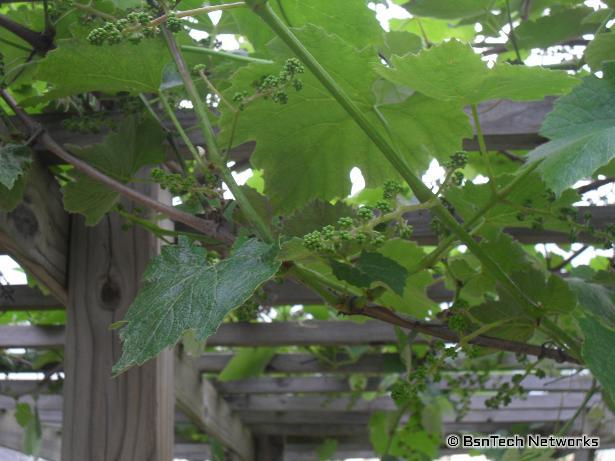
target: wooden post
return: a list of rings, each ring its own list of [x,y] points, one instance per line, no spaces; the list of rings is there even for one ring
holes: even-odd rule
[[[122,319],[137,292],[142,274],[150,258],[159,252],[159,244],[151,234],[139,228],[122,229],[122,220],[113,212],[94,227],[86,227],[82,216],[74,216],[72,220],[69,271],[69,300],[67,314],[65,357],[66,381],[64,387],[62,461],[168,461],[172,460],[174,419],[173,352],[168,351],[141,367],[132,369],[116,378],[111,377],[111,369],[122,353],[117,332],[109,329],[111,324]],[[138,189],[150,193],[155,193],[142,184]]]
[[[255,461],[284,461],[284,451],[285,441],[283,436],[261,434],[255,437],[256,458]]]

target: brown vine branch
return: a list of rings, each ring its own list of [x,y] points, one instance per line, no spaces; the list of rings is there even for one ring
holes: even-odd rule
[[[348,312],[352,315],[356,314],[365,316],[376,319],[430,336],[444,340],[458,343],[462,340],[457,333],[451,330],[446,325],[427,322],[414,319],[409,319],[401,316],[386,307],[377,305],[370,305],[360,308],[354,307]],[[535,356],[541,358],[548,358],[560,362],[568,362],[579,364],[580,362],[563,350],[487,336],[485,335],[480,335],[467,342],[480,346],[499,350]]]
[[[587,250],[589,247],[589,245],[584,245],[583,247],[578,250],[574,252],[563,261],[555,266],[549,269],[552,272],[558,272],[577,257]]]
[[[596,189],[604,185],[610,184],[611,183],[615,183],[615,178],[611,177],[607,177],[607,178],[600,180],[595,181],[586,185],[576,188],[575,191],[580,194],[584,194],[585,193]]]
[[[209,236],[226,244],[230,244],[234,241],[234,237],[231,233],[220,228],[218,224],[212,221],[206,220],[161,203],[154,199],[138,192],[124,184],[106,175],[82,160],[72,155],[53,139],[42,127],[20,108],[14,99],[5,89],[0,89],[0,95],[22,122],[31,136],[37,136],[39,142],[49,151],[84,174],[101,183],[138,204],[159,212],[174,220],[182,223]]]
[[[43,32],[36,32],[16,22],[4,15],[0,14],[0,27],[4,28],[31,45],[36,52],[43,55],[56,46],[53,44],[54,32],[52,29],[47,29]]]

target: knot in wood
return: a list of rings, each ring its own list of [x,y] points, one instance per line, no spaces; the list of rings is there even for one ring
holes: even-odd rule
[[[122,298],[122,294],[120,284],[110,276],[107,276],[100,290],[100,299],[102,303],[102,307],[107,310],[117,310],[120,306],[120,302]]]
[[[13,211],[9,213],[9,217],[13,222],[15,228],[22,237],[29,238],[33,238],[38,233],[39,227],[38,220],[35,214],[26,206],[22,203],[16,207]]]

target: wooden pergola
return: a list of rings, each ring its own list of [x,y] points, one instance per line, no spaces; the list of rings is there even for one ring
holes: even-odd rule
[[[217,383],[216,376],[232,358],[234,348],[257,346],[378,346],[398,343],[392,326],[374,321],[359,324],[340,321],[225,323],[208,342],[209,347],[218,349],[193,358],[178,348],[116,378],[111,378],[111,367],[122,351],[116,334],[108,326],[122,319],[137,291],[141,274],[150,258],[159,252],[159,241],[139,227],[124,228],[122,219],[113,212],[94,227],[86,227],[82,217],[64,212],[59,187],[47,167],[57,161],[46,152],[39,152],[23,202],[13,212],[0,214],[0,252],[7,253],[49,290],[48,296],[29,286],[6,286],[0,301],[0,311],[67,309],[66,327],[0,326],[0,349],[13,348],[63,349],[64,362],[48,365],[48,369],[66,374],[62,394],[45,390],[36,401],[44,425],[41,457],[53,461],[169,461],[173,456],[197,461],[209,458],[210,446],[174,439],[175,422],[188,421],[224,446],[230,459],[246,461],[316,460],[315,450],[327,437],[338,440],[337,458],[372,456],[367,423],[375,410],[394,410],[394,403],[387,397],[352,403],[348,374],[359,373],[368,375],[366,390],[377,390],[384,375],[401,371],[398,354],[382,352],[367,353],[354,361],[340,354],[331,365],[306,352],[277,353],[259,378]],[[555,369],[562,370],[560,378],[528,378],[522,385],[531,392],[526,400],[518,399],[499,411],[485,408],[485,395],[475,395],[464,418],[445,418],[445,431],[489,433],[527,422],[538,432],[550,433],[572,418],[593,381],[589,373],[575,373],[573,365],[553,363]],[[507,152],[534,147],[544,141],[537,133],[544,116],[552,107],[552,100],[535,103],[490,102],[481,106],[481,120],[489,149]],[[36,380],[0,380],[0,445],[19,450],[23,431],[14,419],[15,394],[23,401],[33,401],[29,394],[45,385]],[[306,289],[290,282],[266,285],[267,306],[322,303],[318,296]],[[39,120],[57,141],[83,145],[98,141],[100,136],[68,132],[62,125],[62,114],[39,116]],[[507,231],[522,243],[566,243],[569,236],[549,231],[513,227]],[[422,246],[437,243],[427,211],[406,216],[414,228],[414,237]],[[613,419],[610,413],[598,431],[583,416],[576,419],[572,432],[601,435],[603,447],[613,441]],[[590,210],[597,229],[615,221],[615,206],[578,207],[580,219]],[[486,387],[496,390],[520,367],[512,354],[501,357],[502,374],[490,379]],[[452,295],[441,283],[431,286],[427,294],[436,302],[448,302]],[[244,146],[233,153],[237,168],[246,168],[252,146]],[[146,184],[132,185],[157,200],[165,200],[162,193]],[[178,114],[186,128],[193,123],[190,115]],[[465,141],[466,150],[476,150],[476,139]],[[591,453],[577,452],[577,457],[589,460]],[[591,236],[580,235],[581,240],[591,243]],[[599,395],[591,402],[600,405]],[[192,131],[196,145],[199,134]]]

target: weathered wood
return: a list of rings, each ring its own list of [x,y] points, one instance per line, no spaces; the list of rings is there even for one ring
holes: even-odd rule
[[[246,323],[242,322],[224,324],[206,341],[209,346],[245,347],[258,346],[315,345],[372,345],[397,343],[393,326],[379,321],[369,321],[362,323],[357,323],[350,321],[306,321],[299,322]]]
[[[143,366],[134,368],[114,379],[111,375],[111,366],[119,359],[121,352],[117,331],[110,330],[109,326],[123,318],[138,289],[141,275],[150,259],[159,252],[159,243],[151,234],[137,227],[123,229],[121,220],[115,213],[105,217],[96,227],[86,227],[82,216],[74,216],[71,229],[69,292],[66,333],[62,461],[105,461],[111,459],[118,461],[168,461],[172,459],[173,441],[173,355],[168,350]],[[138,186],[142,192],[159,196],[155,190],[144,184]]]
[[[35,326],[13,325],[0,326],[0,348],[40,348],[63,347],[65,338],[65,328],[62,326]]]
[[[0,292],[0,311],[11,310],[21,311],[24,310],[45,310],[64,309],[64,305],[52,296],[43,294],[38,288],[31,287],[27,285],[4,285]]]
[[[214,383],[220,393],[227,395],[232,394],[288,394],[299,393],[303,394],[314,393],[348,393],[353,391],[348,380],[331,375],[314,377],[263,377],[224,382],[219,381]],[[541,379],[531,376],[524,379],[521,384],[528,392],[537,390],[544,391],[586,392],[591,388],[592,380],[590,376],[578,376],[555,379],[551,377]],[[511,375],[489,379],[483,386],[484,389],[495,390],[499,389],[503,384],[512,382]],[[381,378],[371,377],[366,380],[364,391],[377,391],[381,382]],[[446,382],[441,382],[433,386],[445,390],[448,386]],[[469,390],[477,390],[479,386],[473,384],[463,386]]]
[[[371,414],[366,412],[347,411],[343,412],[327,411],[309,412],[303,411],[293,411],[283,412],[243,410],[238,412],[244,422],[250,426],[255,433],[263,433],[268,425],[318,425],[322,424],[333,425],[355,425],[355,432],[357,426],[367,425]],[[517,411],[503,411],[497,410],[468,412],[461,421],[466,424],[470,423],[475,430],[489,433],[496,428],[495,424],[509,425],[516,423],[543,423],[564,422],[570,419],[575,414],[575,409],[543,409],[535,410],[530,409]],[[445,423],[451,423],[455,421],[450,417],[445,417]],[[345,434],[352,433],[350,429],[338,431]],[[290,429],[284,433],[290,435]],[[449,431],[446,425],[444,430]]]
[[[177,353],[176,357],[175,370],[175,391],[177,408],[202,430],[221,442],[225,447],[231,450],[244,461],[252,461],[254,457],[254,447],[251,433],[233,412],[227,403],[218,393],[214,386],[201,376],[188,356]]]
[[[317,396],[247,395],[234,395],[226,397],[230,405],[235,410],[242,413],[267,411],[272,412],[302,412],[306,413],[335,412],[343,413],[347,411],[362,413],[370,413],[374,411],[395,411],[396,407],[392,399],[387,396],[380,397],[370,400],[358,400],[348,397],[331,398],[330,396]],[[510,404],[502,408],[502,412],[510,412],[532,410],[575,409],[579,407],[585,398],[583,393],[557,393],[541,395],[530,395],[524,398],[513,398]],[[491,411],[484,405],[489,396],[475,395],[470,398],[469,409],[475,411]],[[594,396],[590,403],[594,404],[600,401],[600,396]]]
[[[285,441],[283,436],[258,434],[255,438],[256,454],[255,461],[283,461],[285,458]]]
[[[66,274],[68,247],[68,216],[63,208],[61,194],[58,184],[50,173],[36,161],[30,167],[27,184],[22,202],[12,211],[8,213],[0,212],[0,248],[5,250],[24,268],[46,287],[58,301],[65,305],[68,299],[66,286],[67,282]]]

